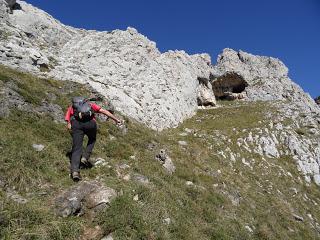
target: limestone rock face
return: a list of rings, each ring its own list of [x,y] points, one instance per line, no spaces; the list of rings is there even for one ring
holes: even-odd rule
[[[213,68],[211,84],[215,95],[218,99],[226,99],[231,100],[238,99],[242,99],[246,101],[270,101],[278,100],[277,108],[281,116],[280,122],[284,119],[289,119],[292,123],[290,129],[273,129],[272,132],[266,132],[265,135],[257,137],[255,144],[259,147],[254,147],[253,151],[269,158],[278,158],[282,155],[279,151],[280,146],[287,148],[285,155],[291,155],[296,162],[299,170],[302,174],[308,183],[313,179],[316,184],[320,185],[319,162],[319,138],[320,116],[320,110],[315,101],[296,84],[289,79],[287,67],[279,60],[271,57],[256,56],[242,51],[237,52],[231,49],[224,49],[218,58],[217,63]],[[252,140],[252,135],[247,137]],[[270,113],[274,110],[270,108]]]
[[[213,73],[214,77],[212,84],[216,96],[222,98],[230,92],[237,93],[245,93],[243,97],[250,101],[261,100],[288,100],[293,102],[303,108],[313,111],[315,110],[316,106],[310,95],[306,93],[288,77],[288,68],[279,60],[275,58],[262,56],[257,56],[241,51],[238,52],[231,49],[224,49],[222,53],[218,56],[217,63],[214,67]]]
[[[43,76],[52,77],[63,80],[70,80],[83,83],[88,83],[100,93],[109,99],[118,111],[141,122],[154,129],[159,130],[176,126],[185,119],[193,115],[197,109],[197,105],[215,105],[215,99],[209,84],[201,85],[198,79],[205,79],[209,80],[212,67],[210,56],[206,54],[189,55],[182,51],[171,51],[164,53],[160,53],[155,44],[132,28],[129,28],[125,31],[117,30],[110,32],[87,31],[65,26],[46,13],[22,1],[17,1],[21,9],[14,9],[11,13],[7,11],[8,5],[3,2],[1,9],[6,17],[0,21],[3,36],[0,40],[0,63],[8,66],[17,68]],[[201,97],[197,99],[199,91]]]

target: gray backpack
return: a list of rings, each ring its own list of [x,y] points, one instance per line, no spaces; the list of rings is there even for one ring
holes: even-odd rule
[[[75,119],[82,121],[89,121],[93,119],[94,115],[94,111],[93,111],[88,99],[87,99],[83,97],[74,97],[72,100],[72,105],[74,112],[73,117],[74,115]]]

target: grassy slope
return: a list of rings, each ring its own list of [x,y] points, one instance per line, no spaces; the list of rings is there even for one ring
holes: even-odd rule
[[[196,116],[182,124],[179,128],[156,133],[128,119],[128,134],[124,135],[110,123],[100,123],[99,136],[93,156],[107,159],[111,168],[107,166],[81,171],[85,179],[94,179],[98,177],[109,186],[123,193],[102,213],[93,222],[85,217],[56,218],[51,208],[52,200],[58,192],[74,184],[68,176],[69,163],[65,153],[70,149],[70,137],[63,124],[54,123],[50,117],[16,111],[12,111],[9,118],[0,120],[0,173],[7,181],[9,185],[30,201],[26,204],[13,203],[0,189],[0,212],[3,220],[0,229],[0,238],[7,239],[76,239],[82,234],[84,227],[100,225],[106,234],[113,232],[114,239],[315,239],[319,238],[311,220],[306,216],[310,212],[315,219],[320,219],[320,212],[318,208],[320,201],[320,190],[313,185],[307,188],[299,179],[294,162],[290,157],[263,160],[260,156],[241,152],[241,157],[252,158],[256,161],[253,169],[242,164],[240,158],[234,163],[216,154],[228,147],[234,152],[241,151],[236,144],[237,138],[242,136],[244,131],[265,127],[269,121],[264,113],[267,111],[276,113],[272,106],[265,103],[255,103],[245,104],[227,103],[221,108],[199,112]],[[84,87],[70,88],[71,83],[39,79],[29,75],[0,67],[0,88],[5,82],[14,81],[19,87],[19,93],[36,106],[51,93],[57,96],[56,103],[65,109],[72,95],[89,94]],[[169,177],[153,157],[161,147],[167,149],[177,168],[176,174]],[[131,174],[138,173],[148,177],[152,184],[144,185],[131,181],[125,181],[117,176],[116,165],[124,163],[132,166],[122,174]],[[33,143],[43,143],[46,147],[43,152],[35,152],[31,147]],[[179,136],[184,128],[194,129],[197,135]],[[303,223],[293,219],[292,212],[304,217]],[[150,142],[155,142],[156,148],[149,151],[147,147]],[[189,146],[183,147],[178,144],[179,140],[187,141]],[[282,170],[291,172],[292,178],[284,175]],[[169,226],[163,222],[165,218],[171,218]],[[291,186],[299,190],[295,196],[292,192]],[[195,185],[187,186],[185,181],[192,181]],[[133,197],[138,194],[140,201],[134,201]],[[249,226],[254,232],[250,233],[244,226]],[[238,205],[231,202],[235,199],[239,199]],[[110,141],[111,134],[114,138]],[[134,155],[135,159],[129,157]]]

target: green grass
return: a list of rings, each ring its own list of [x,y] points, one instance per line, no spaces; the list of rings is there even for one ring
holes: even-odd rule
[[[127,119],[128,133],[124,134],[110,122],[99,123],[98,139],[92,156],[105,158],[111,167],[105,166],[82,171],[83,179],[94,179],[99,176],[105,184],[122,194],[111,203],[110,207],[99,214],[93,221],[85,217],[57,218],[52,211],[52,201],[59,192],[74,184],[69,177],[69,161],[65,154],[70,149],[71,139],[63,124],[53,122],[50,117],[13,110],[8,118],[0,120],[0,147],[1,151],[0,166],[1,177],[5,178],[10,188],[15,188],[21,195],[30,201],[26,204],[18,204],[7,198],[4,191],[0,189],[0,219],[5,219],[0,227],[0,239],[79,239],[85,227],[100,225],[105,234],[113,233],[114,239],[319,239],[319,234],[307,214],[311,213],[314,219],[320,219],[320,191],[315,185],[307,186],[301,181],[294,160],[289,156],[283,156],[278,159],[263,159],[257,154],[245,152],[237,146],[237,139],[247,136],[248,131],[256,132],[261,128],[266,128],[272,117],[266,115],[266,111],[276,115],[278,111],[270,103],[220,102],[221,108],[199,111],[197,115],[186,121],[176,129],[171,129],[158,133],[144,127],[131,119]],[[17,91],[30,103],[37,107],[44,100],[58,104],[65,110],[72,95],[90,95],[89,91],[83,86],[77,84],[37,78],[31,75],[0,67],[0,88],[9,83],[14,83],[17,87]],[[162,148],[166,148],[176,167],[176,172],[170,177],[153,157]],[[145,186],[132,180],[126,181],[117,176],[117,165],[126,163],[131,166],[122,173],[132,175],[137,173],[148,177],[151,183]],[[218,152],[225,151],[228,146],[232,152],[240,153],[240,159],[232,163],[229,158],[223,158]],[[33,151],[32,143],[40,143],[46,146],[42,152]],[[242,164],[241,158],[255,161],[252,169]],[[186,128],[193,129],[196,134],[179,135]],[[305,217],[303,222],[298,222],[293,218],[292,213]],[[185,147],[178,144],[178,140],[184,140],[189,144]],[[155,143],[155,149],[147,149],[150,143]],[[195,185],[187,186],[185,181],[192,181]],[[284,172],[290,172],[293,178],[286,176]],[[291,188],[296,188],[298,192],[295,196]],[[140,196],[138,201],[132,200],[136,195]],[[166,218],[170,218],[170,224],[164,223]],[[253,230],[252,234],[244,226],[248,226]],[[52,94],[56,96],[53,101],[50,97]],[[234,204],[234,199],[238,199],[238,204]]]

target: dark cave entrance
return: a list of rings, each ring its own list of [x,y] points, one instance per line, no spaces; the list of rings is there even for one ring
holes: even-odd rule
[[[248,85],[248,83],[239,75],[235,73],[226,73],[226,74],[219,77],[212,81],[212,88],[217,100],[232,100],[241,99],[245,98],[245,90]]]

